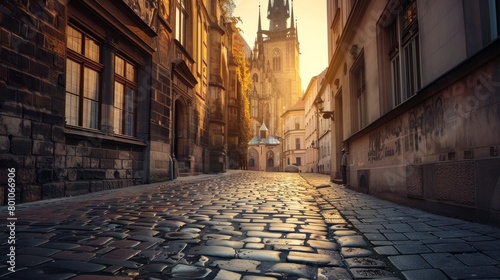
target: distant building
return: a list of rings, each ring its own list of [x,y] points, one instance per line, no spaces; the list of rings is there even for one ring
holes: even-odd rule
[[[251,83],[249,96],[250,112],[253,122],[253,134],[257,132],[262,123],[266,124],[272,135],[283,135],[283,127],[280,117],[285,111],[296,103],[302,95],[300,72],[298,32],[294,21],[293,8],[288,0],[268,1],[267,14],[269,21],[269,30],[262,30],[261,16],[259,11],[258,29],[250,64]]]
[[[315,106],[315,102],[319,86],[320,88],[320,81],[324,78],[319,76],[312,77],[306,90],[305,91],[303,99],[304,99],[304,118],[305,132],[304,136],[306,153],[304,163],[305,168],[307,172],[312,172],[316,173],[319,172],[318,163],[319,148],[318,145],[318,129],[319,115],[317,107]]]
[[[248,147],[247,157],[248,161],[247,166],[248,170],[263,171],[275,172],[280,170],[280,160],[282,152],[281,148],[280,141],[273,136],[269,134],[269,131],[265,124],[262,124],[259,130],[259,134],[254,136],[249,142]]]
[[[355,190],[412,204],[435,211],[489,221],[500,222],[500,160],[498,151],[500,147],[499,81],[500,49],[500,10],[498,1],[427,1],[411,0],[399,1],[388,0],[384,1],[327,1],[329,56],[330,64],[321,90],[331,97],[330,107],[333,112],[332,163],[335,177],[340,169],[340,150],[346,148],[349,156],[348,185]]]
[[[285,111],[285,113],[281,116],[284,124],[284,141],[283,145],[284,151],[284,162],[283,166],[294,165],[298,167],[299,172],[307,172],[307,166],[303,162],[306,156],[305,133],[304,100],[300,99],[294,106]]]

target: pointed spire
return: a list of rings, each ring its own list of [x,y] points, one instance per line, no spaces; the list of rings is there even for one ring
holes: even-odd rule
[[[286,0],[286,6],[285,4],[286,8],[287,14],[289,17],[290,13],[290,9],[289,0]],[[293,0],[292,0],[292,4],[293,2]],[[293,8],[293,3],[292,6]]]
[[[291,28],[294,29],[295,27],[294,16],[293,1],[293,0],[292,1],[291,16]],[[288,7],[288,1],[287,3],[287,9]]]
[[[259,11],[258,26],[258,31],[260,32],[262,30],[261,21],[261,7],[259,3]]]

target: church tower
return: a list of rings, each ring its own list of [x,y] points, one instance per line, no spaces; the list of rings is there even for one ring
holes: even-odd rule
[[[293,1],[285,0],[268,0],[267,15],[269,22],[269,27],[266,31],[262,27],[261,11],[259,6],[258,29],[250,64],[251,82],[251,91],[249,95],[250,111],[253,122],[253,135],[259,134],[259,128],[263,123],[267,124],[271,136],[284,136],[284,130],[283,123],[280,117],[286,110],[297,102],[302,94],[300,73],[298,35],[293,12]]]
[[[287,0],[285,5],[283,0],[273,1],[269,0],[268,9],[268,14],[267,18],[270,20],[270,24],[269,29],[271,31],[283,30],[287,28],[287,20],[290,16],[289,11],[289,5]],[[293,21],[291,24],[293,25]]]

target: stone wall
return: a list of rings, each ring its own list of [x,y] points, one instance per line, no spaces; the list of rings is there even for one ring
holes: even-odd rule
[[[64,76],[65,70],[65,35],[66,7],[58,1],[3,1],[0,13],[0,57],[0,140],[1,144],[0,163],[0,181],[2,185],[1,194],[5,191],[6,168],[16,168],[17,202],[26,202],[41,199],[42,185],[52,181],[56,160],[55,154],[58,146],[65,142],[64,128],[65,86]]]
[[[68,131],[65,126],[65,107],[66,23],[68,11],[67,1],[35,1],[3,1],[0,10],[0,205],[4,205],[7,179],[7,168],[16,168],[16,197],[17,203],[29,202],[43,199],[69,196],[127,186],[144,182],[144,167],[146,144],[104,134]]]
[[[500,58],[496,58],[490,61],[437,92],[427,93],[429,97],[414,105],[409,109],[350,143],[349,148],[350,153],[349,182],[354,188],[361,188],[361,180],[369,179],[363,186],[368,193],[385,196],[413,198],[476,209],[492,214],[492,205],[500,205],[500,193],[493,192],[500,182],[500,170],[498,166],[498,151],[500,144],[500,73],[498,68]],[[362,178],[360,174],[367,172],[370,176]],[[486,199],[484,193],[491,194]]]

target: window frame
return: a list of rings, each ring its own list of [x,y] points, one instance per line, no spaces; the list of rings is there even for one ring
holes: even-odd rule
[[[175,32],[175,38],[182,46],[186,47],[187,40],[187,21],[188,15],[186,7],[186,0],[178,0],[176,1],[175,12],[176,19]]]
[[[300,150],[301,148],[301,139],[299,138],[295,138],[295,148],[296,150]]]
[[[357,130],[364,128],[368,123],[368,99],[366,87],[366,70],[364,58],[364,50],[362,50],[356,59],[350,71],[350,76],[352,84],[351,88],[353,93],[353,98],[355,98],[356,112],[354,117],[358,120],[351,123],[356,126],[357,123]]]
[[[300,157],[296,157],[295,160],[295,165],[298,166],[302,166],[302,158]]]
[[[114,72],[113,81],[113,116],[113,133],[119,135],[135,137],[137,133],[137,119],[138,105],[137,98],[138,88],[137,84],[138,70],[137,64],[120,54],[115,54]],[[121,107],[117,107],[117,83],[123,86],[121,102]],[[118,58],[124,61],[123,74],[117,73],[117,58]],[[133,76],[133,80],[128,77],[127,66],[132,66],[134,71]],[[117,115],[117,110],[121,111],[121,123],[118,130],[116,117]],[[132,127],[130,129],[127,120],[130,116],[132,115],[131,123]],[[131,99],[127,96],[130,94],[133,95]],[[132,110],[128,109],[132,106]]]
[[[388,28],[390,43],[389,53],[392,100],[393,109],[398,106],[416,94],[421,87],[422,78],[421,59],[418,25],[418,13],[416,0],[408,0],[402,4],[401,11],[394,19],[392,23],[390,23]]]
[[[102,89],[103,83],[102,78],[105,68],[102,63],[103,55],[102,42],[95,36],[79,28],[72,24],[68,24],[66,28],[67,35],[66,46],[66,73],[65,102],[65,111],[66,125],[69,126],[93,130],[101,130],[101,125]],[[97,73],[96,82],[96,93],[97,97],[95,99],[87,97],[85,93],[87,77],[85,69],[93,71]],[[77,83],[78,93],[68,92],[68,80],[72,80],[69,71],[69,63],[71,62],[78,66],[79,72],[79,77],[74,81]],[[80,34],[80,50],[76,50],[69,46],[69,28]],[[74,119],[68,115],[72,112],[72,107],[67,107],[70,100],[69,95],[76,96],[77,100],[77,112],[75,116],[76,122],[68,121],[68,119]],[[97,60],[93,59],[87,55],[87,42],[92,42],[98,47],[97,56]],[[86,99],[95,102],[96,112],[92,121],[92,114],[86,115],[86,112],[93,112],[90,110],[85,110]],[[90,119],[90,124],[86,125],[86,118]]]

